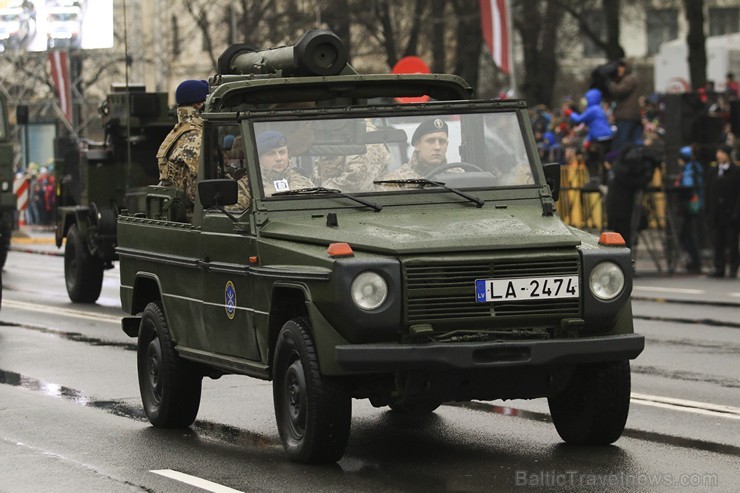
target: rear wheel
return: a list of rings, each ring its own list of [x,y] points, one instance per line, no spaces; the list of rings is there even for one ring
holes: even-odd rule
[[[194,422],[199,408],[201,393],[202,375],[188,362],[180,358],[175,351],[166,319],[160,304],[154,302],[147,305],[142,316],[138,340],[137,361],[139,384],[142,401],[147,417],[154,427],[171,428],[186,428]]]
[[[73,302],[86,303],[94,303],[99,297],[102,289],[103,273],[103,261],[91,253],[76,224],[72,224],[68,231],[64,255],[66,285],[69,297]]]
[[[564,391],[548,399],[552,419],[558,433],[564,441],[575,444],[594,445],[613,443],[620,437],[624,429],[629,411],[630,397],[630,372],[629,361],[621,361],[591,364],[579,366],[574,372],[568,385]]]
[[[320,373],[315,346],[311,336],[309,322],[301,318],[287,321],[279,334],[275,352],[273,389],[275,412],[279,433],[284,448],[291,460],[302,463],[320,463],[335,462],[342,457],[349,438],[351,419],[351,399],[340,380],[324,376]]]

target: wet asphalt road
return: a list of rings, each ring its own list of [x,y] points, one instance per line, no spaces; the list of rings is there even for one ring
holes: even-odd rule
[[[352,434],[344,459],[331,466],[301,466],[287,461],[277,438],[270,383],[236,375],[205,381],[201,410],[194,428],[184,431],[153,429],[144,419],[138,392],[133,341],[120,331],[117,270],[106,272],[103,295],[96,306],[72,305],[66,297],[61,257],[11,252],[3,275],[4,287],[0,328],[0,492],[57,491],[219,491],[510,491],[515,488],[563,491],[740,491],[740,376],[740,281],[711,280],[700,277],[637,278],[633,296],[636,330],[647,337],[647,350],[633,363],[633,401],[625,435],[612,447],[573,447],[562,444],[550,421],[545,400],[446,405],[424,419],[410,419],[354,400]]]

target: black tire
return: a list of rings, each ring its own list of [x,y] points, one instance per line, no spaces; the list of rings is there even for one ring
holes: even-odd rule
[[[273,376],[273,390],[275,413],[280,437],[285,450],[291,460],[301,463],[334,463],[341,458],[346,448],[350,433],[351,417],[351,399],[340,379],[325,377],[320,373],[315,346],[311,336],[309,321],[300,318],[286,322],[278,336],[275,352]]]
[[[184,428],[190,426],[195,420],[200,405],[202,376],[190,363],[180,358],[176,353],[162,308],[159,303],[153,302],[147,305],[142,316],[138,339],[137,362],[139,385],[144,410],[150,423],[156,427],[165,428]]]
[[[574,372],[567,387],[563,392],[548,399],[552,419],[558,433],[565,442],[580,445],[603,445],[615,442],[623,434],[629,410],[631,381],[629,361],[599,363],[579,366]]]
[[[65,275],[65,280],[68,294],[71,301],[81,303],[94,303],[99,297],[102,289],[103,275],[103,263],[101,259],[91,254],[78,229],[77,225],[73,224],[68,231],[64,255]]]
[[[5,212],[0,216],[0,269],[3,268],[6,263],[8,253],[10,249],[13,225],[13,219],[11,213]]]

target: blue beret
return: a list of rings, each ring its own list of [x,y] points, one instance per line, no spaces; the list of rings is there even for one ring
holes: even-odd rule
[[[692,156],[692,148],[689,146],[685,146],[681,148],[679,152],[681,157],[686,161],[690,161]]]
[[[271,150],[283,147],[287,145],[287,139],[281,132],[270,130],[260,133],[256,138],[256,143],[259,156],[260,155]]]
[[[203,80],[185,80],[177,87],[175,95],[176,103],[179,105],[187,105],[205,101],[209,87],[207,81]]]
[[[411,144],[416,145],[421,138],[425,135],[431,133],[438,132],[442,132],[449,133],[447,124],[442,120],[438,118],[434,118],[426,120],[419,125],[415,131],[412,137]]]

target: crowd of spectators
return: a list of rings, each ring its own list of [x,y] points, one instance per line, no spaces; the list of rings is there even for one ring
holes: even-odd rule
[[[583,179],[576,187],[597,190],[601,194],[607,221],[601,228],[621,232],[630,247],[635,225],[632,209],[636,195],[631,191],[640,186],[620,179],[620,170],[624,173],[630,160],[644,163],[654,160],[654,168],[647,164],[650,174],[642,186],[652,179],[654,169],[660,169],[662,184],[677,191],[669,197],[675,201],[673,211],[677,217],[676,235],[685,249],[687,260],[684,266],[688,272],[701,272],[700,262],[697,258],[697,245],[705,232],[714,240],[717,231],[706,211],[715,197],[705,189],[710,186],[704,175],[716,174],[718,149],[730,152],[730,162],[739,160],[738,141],[732,131],[731,118],[732,103],[739,100],[738,84],[731,72],[726,78],[723,92],[716,92],[711,81],[692,96],[697,103],[694,116],[704,122],[708,118],[715,122],[718,135],[711,135],[702,142],[693,142],[683,136],[666,135],[666,96],[657,94],[637,95],[634,80],[628,81],[624,89],[616,86],[627,76],[618,75],[602,90],[591,88],[581,96],[563,98],[559,108],[552,109],[539,105],[530,109],[531,123],[542,162],[554,162],[578,170]],[[729,276],[737,276],[737,260],[732,260],[737,238],[726,241],[730,254]],[[719,277],[724,266],[715,261],[712,275]],[[726,214],[731,218],[733,213],[731,208]],[[566,188],[575,184],[565,183]]]
[[[39,166],[35,163],[30,163],[28,167],[25,171],[18,171],[18,174],[25,177],[28,182],[28,200],[26,209],[23,211],[25,223],[29,225],[38,225],[42,226],[53,225],[55,221],[55,207],[56,197],[54,168],[53,164],[46,166]]]

